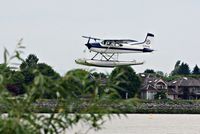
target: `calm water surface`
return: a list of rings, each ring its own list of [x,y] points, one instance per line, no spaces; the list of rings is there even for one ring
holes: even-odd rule
[[[174,114],[128,114],[127,117],[121,115],[121,118],[114,116],[111,121],[107,119],[106,123],[103,125],[103,129],[97,132],[92,130],[89,131],[88,134],[200,134],[200,115],[190,115],[178,114],[180,115]],[[69,133],[74,133],[79,132],[77,133],[83,134],[87,131],[88,127],[89,126],[79,124],[78,126],[73,128],[73,129],[66,132],[66,134]]]

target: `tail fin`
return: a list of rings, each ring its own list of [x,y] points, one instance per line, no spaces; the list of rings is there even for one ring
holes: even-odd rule
[[[152,44],[154,36],[155,35],[151,33],[147,33],[147,35],[144,42],[146,46],[150,46],[150,44]]]

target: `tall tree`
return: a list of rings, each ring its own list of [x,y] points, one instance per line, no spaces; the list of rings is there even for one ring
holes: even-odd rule
[[[170,73],[173,75],[177,75],[177,73],[179,69],[181,61],[179,60],[178,60],[175,65],[174,68],[174,70]]]
[[[190,73],[190,69],[188,64],[183,62],[181,64],[181,61],[177,61],[175,65],[174,69],[171,74],[174,75],[189,75]]]
[[[108,98],[108,96],[112,98],[113,97],[117,98],[119,97],[118,94],[110,82],[104,82],[99,79],[99,77],[97,77],[91,74],[92,73],[82,69],[73,69],[75,70],[70,70],[62,79],[62,85],[67,93],[68,93],[68,95],[78,98],[83,97],[88,97],[99,98],[107,96]]]
[[[32,54],[30,54],[24,62],[20,65],[20,69],[23,70],[27,69],[34,68],[36,67],[39,60],[36,55]]]
[[[92,82],[92,77],[90,80],[90,75],[88,71],[81,69],[74,69],[69,71],[68,71],[64,77],[63,76],[62,86],[64,87],[68,94],[70,94],[71,96],[78,97],[86,95],[84,94],[90,95],[90,93],[93,89],[91,88],[93,83]]]
[[[159,76],[164,76],[165,75],[164,72],[160,71],[156,71],[156,74]]]
[[[119,66],[121,67],[116,67],[112,72],[110,76],[111,82],[112,82],[118,87],[120,88],[116,88],[116,89],[122,98],[128,98],[126,97],[130,98],[135,96],[138,91],[138,90],[140,86],[141,82],[139,78],[136,74],[134,70],[129,66]]]
[[[60,78],[60,76],[55,70],[54,71],[52,67],[44,63],[38,63],[39,60],[36,55],[32,54],[30,54],[24,62],[20,65],[20,69],[25,78],[25,83],[30,85],[31,81],[32,83],[35,77],[33,71],[34,73],[34,69],[35,70],[39,71],[42,75],[46,76],[54,80]]]
[[[42,73],[42,75],[49,77],[55,80],[56,79],[60,78],[60,75],[50,66],[45,63],[38,63],[37,66],[38,71],[41,73]]]
[[[154,98],[158,100],[161,99],[167,99],[166,91],[160,91],[156,93],[154,97]]]
[[[31,84],[29,83],[33,82],[34,78],[33,70],[37,68],[37,63],[39,60],[36,55],[32,54],[30,54],[24,62],[22,62],[21,66],[20,64],[20,69],[25,78],[25,84]]]
[[[152,69],[147,69],[143,72],[146,73],[155,74],[155,71]]]
[[[182,63],[179,68],[177,74],[182,75],[189,75],[190,74],[190,70],[188,64],[186,63]]]
[[[198,66],[196,64],[192,72],[192,74],[196,75],[200,74],[200,70]]]

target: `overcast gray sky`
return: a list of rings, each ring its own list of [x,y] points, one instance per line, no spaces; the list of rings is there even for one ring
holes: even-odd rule
[[[103,38],[126,38],[135,39],[139,41],[143,41],[147,32],[155,33],[155,42],[152,47],[158,51],[151,54],[127,54],[121,58],[125,60],[129,59],[144,60],[147,62],[141,66],[132,66],[138,72],[142,72],[147,68],[151,68],[169,73],[178,59],[188,63],[192,69],[196,63],[200,66],[200,44],[199,40],[200,32],[200,0],[115,0],[19,0],[15,1],[11,0],[0,0],[0,49],[1,55],[3,55],[3,46],[7,47],[10,51],[13,50],[17,42],[20,38],[24,39],[23,43],[27,46],[24,57],[31,53],[35,54],[39,57],[40,61],[50,64],[54,69],[62,74],[71,69],[76,68],[85,68],[92,69],[92,67],[86,67],[75,64],[74,60],[77,58],[88,57],[90,54],[82,52],[85,48],[84,43],[87,41],[80,36],[85,35]],[[103,71],[110,72],[111,69],[96,69]],[[3,59],[0,55],[0,60],[2,63]]]

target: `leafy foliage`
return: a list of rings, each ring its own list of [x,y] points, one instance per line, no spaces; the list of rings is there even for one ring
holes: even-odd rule
[[[155,74],[156,72],[152,69],[147,69],[143,72],[146,73]]]
[[[190,69],[188,64],[183,62],[181,64],[181,61],[177,61],[175,65],[174,69],[171,74],[174,75],[189,75],[190,73]]]
[[[90,72],[82,70],[74,70],[67,73],[65,77],[61,77],[49,66],[45,64],[38,63],[38,58],[34,55],[29,55],[26,60],[21,60],[20,57],[21,52],[16,51],[16,55],[14,57],[10,58],[7,51],[4,54],[5,63],[0,65],[0,104],[1,112],[7,112],[6,116],[1,113],[0,120],[0,133],[17,133],[24,134],[31,133],[38,134],[42,133],[46,134],[53,133],[63,133],[65,130],[74,126],[81,121],[85,122],[90,126],[89,129],[93,128],[96,130],[101,128],[101,126],[104,122],[103,117],[107,110],[97,106],[103,100],[107,100],[115,91],[110,84],[103,84],[99,81],[90,77]],[[36,103],[45,98],[53,98],[54,102],[51,107],[48,115],[35,113],[41,105]],[[8,65],[12,62],[7,59],[17,59],[23,62],[20,67],[19,71],[12,70]],[[81,102],[83,98],[81,97],[87,94],[93,95],[92,97],[85,107],[83,107],[76,112],[75,111],[77,107]],[[26,91],[20,96],[13,96],[12,90],[17,90],[23,87]],[[89,114],[80,114],[86,112]],[[22,48],[19,44],[18,48]],[[71,114],[72,110],[75,113]],[[21,87],[18,87],[18,83]],[[10,89],[9,91],[6,89]],[[16,93],[17,91],[13,91]]]
[[[46,76],[54,80],[61,78],[60,77],[60,76],[57,72],[56,73],[54,69],[53,71],[53,68],[45,63],[38,63],[37,66],[37,70],[42,74],[45,76]]]
[[[96,72],[92,73],[92,75],[93,76],[98,79],[106,79],[107,77],[107,75],[103,73],[99,73]]]
[[[165,76],[164,72],[160,71],[156,71],[156,75],[163,77],[165,77]]]
[[[158,91],[157,94],[155,94],[154,98],[158,100],[163,99],[167,99],[166,91]]]
[[[25,78],[25,84],[29,84],[33,82],[34,78],[34,74],[33,73],[34,69],[38,68],[37,67],[37,63],[39,59],[37,58],[38,57],[32,54],[30,54],[26,60],[22,62],[21,66],[20,64],[20,69]]]
[[[118,92],[122,98],[128,98],[126,97],[130,98],[135,96],[138,91],[138,90],[140,86],[141,82],[139,78],[131,67],[127,66],[119,66],[121,67],[116,67],[112,72],[110,76],[110,79],[114,86],[115,85],[119,88],[116,88]]]
[[[197,75],[199,75],[200,74],[200,70],[198,66],[196,64],[192,72],[192,74]]]
[[[103,97],[111,97],[111,98],[115,96],[115,97],[119,95],[117,93],[116,91],[110,83],[108,82],[110,80],[106,79],[107,80],[108,80],[107,82],[103,83],[101,79],[97,79],[89,72],[85,70],[79,69],[69,71],[63,78],[62,81],[62,85],[67,92],[72,96],[80,98],[93,98],[95,99]]]

